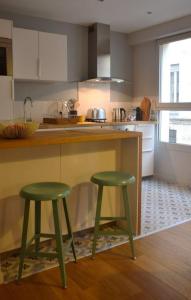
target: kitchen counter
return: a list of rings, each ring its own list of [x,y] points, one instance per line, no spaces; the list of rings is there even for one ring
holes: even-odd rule
[[[155,121],[121,121],[117,122],[112,121],[108,122],[79,122],[75,124],[72,124],[70,123],[62,125],[58,124],[52,124],[44,123],[40,124],[40,129],[44,129],[59,128],[63,128],[86,127],[99,127],[116,126],[130,125],[153,124],[157,124],[157,122]]]
[[[19,148],[36,146],[49,145],[63,144],[68,143],[77,143],[81,142],[100,141],[112,140],[121,139],[126,139],[141,136],[141,133],[135,132],[122,132],[113,130],[95,129],[86,129],[80,130],[73,130],[67,131],[63,130],[57,131],[49,131],[37,132],[32,136],[28,138],[22,139],[6,139],[0,138],[0,149],[5,148]]]
[[[131,205],[131,216],[135,235],[140,234],[141,224],[141,161],[142,137],[141,133],[135,132],[124,132],[106,129],[89,129],[49,131],[35,133],[32,137],[20,140],[12,140],[0,139],[0,253],[20,247],[23,216],[23,209],[24,201],[19,196],[19,192],[22,186],[33,182],[48,181],[52,181],[65,182],[72,187],[72,192],[68,199],[72,225],[74,231],[77,231],[93,227],[94,224],[97,194],[97,186],[89,181],[93,173],[109,170],[117,170],[126,171],[135,176],[136,180],[135,184],[128,188]],[[102,210],[102,214],[119,216],[123,214],[123,206],[121,203],[121,194],[118,188],[114,187],[104,188],[104,197]],[[43,205],[42,212],[42,227],[44,232],[53,233],[54,229],[51,205]],[[29,226],[29,239],[32,234],[34,229],[34,212],[32,208]],[[63,233],[66,233],[66,225],[62,221]]]

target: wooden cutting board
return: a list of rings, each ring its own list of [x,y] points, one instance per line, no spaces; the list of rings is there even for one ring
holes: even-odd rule
[[[75,124],[79,122],[82,122],[83,116],[76,116],[72,118],[43,118],[43,123],[54,124]]]
[[[142,115],[142,120],[145,121],[149,121],[150,119],[151,103],[150,99],[146,97],[144,97],[144,98],[141,102],[140,109],[141,107]]]

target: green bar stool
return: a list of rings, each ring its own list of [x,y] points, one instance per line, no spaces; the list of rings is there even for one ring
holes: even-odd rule
[[[22,272],[24,261],[24,256],[44,257],[53,258],[57,257],[58,259],[60,269],[62,284],[66,289],[66,275],[64,259],[65,259],[65,249],[71,246],[75,262],[76,262],[76,256],[73,235],[71,227],[70,222],[66,200],[66,197],[70,194],[71,188],[67,185],[63,183],[55,182],[40,182],[24,186],[20,192],[20,196],[25,199],[25,204],[23,226],[22,238],[20,258],[18,276],[18,281],[22,276]],[[53,215],[54,220],[55,234],[51,234],[41,233],[41,201],[52,201]],[[68,233],[67,242],[66,248],[63,243],[62,232],[59,218],[58,205],[58,201],[62,198]],[[35,233],[31,240],[27,243],[27,236],[29,216],[30,202],[35,200]],[[40,240],[41,237],[50,238],[56,238],[56,253],[39,252]],[[35,248],[34,251],[30,251],[28,248],[34,240],[35,244]]]
[[[131,216],[129,203],[127,189],[127,185],[135,183],[135,177],[129,174],[124,172],[114,171],[105,171],[107,172],[102,172],[94,174],[91,178],[91,182],[92,182],[98,185],[98,191],[97,204],[95,222],[94,235],[92,249],[92,258],[94,258],[96,249],[96,242],[99,235],[118,235],[127,234],[129,237],[130,247],[131,245],[132,258],[136,260],[133,239],[133,235],[131,221],[130,215]],[[103,186],[119,186],[122,188],[122,192],[124,205],[124,217],[105,217],[101,216],[101,209],[103,190]],[[126,230],[104,231],[99,231],[99,225],[100,221],[104,221],[105,220],[127,220],[127,228]]]

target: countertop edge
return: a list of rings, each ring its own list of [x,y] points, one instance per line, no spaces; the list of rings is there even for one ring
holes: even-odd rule
[[[49,132],[37,132],[32,136],[28,138],[24,139],[11,139],[13,140],[5,139],[0,138],[0,149],[17,148],[24,148],[37,146],[41,146],[56,145],[70,143],[88,142],[99,141],[104,141],[120,139],[138,138],[142,136],[142,133],[133,131],[129,132],[116,131],[114,130],[94,129],[92,133],[92,129],[85,129],[81,130],[77,130]]]
[[[82,127],[80,128],[87,127],[102,127],[113,126],[136,125],[148,125],[152,124],[156,125],[157,123],[157,121],[136,121],[114,122],[110,121],[112,122],[82,122],[67,124],[52,124],[44,123],[40,124],[40,129],[59,128],[69,128]]]

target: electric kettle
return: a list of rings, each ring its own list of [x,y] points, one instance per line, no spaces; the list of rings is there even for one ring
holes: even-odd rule
[[[102,121],[106,120],[106,114],[105,109],[101,108],[92,108],[94,109],[89,109],[87,113],[87,117],[86,119],[94,121],[99,121],[103,120]]]
[[[126,112],[124,108],[113,108],[113,112],[112,116],[113,115],[112,117],[113,121],[124,121],[126,118]]]

